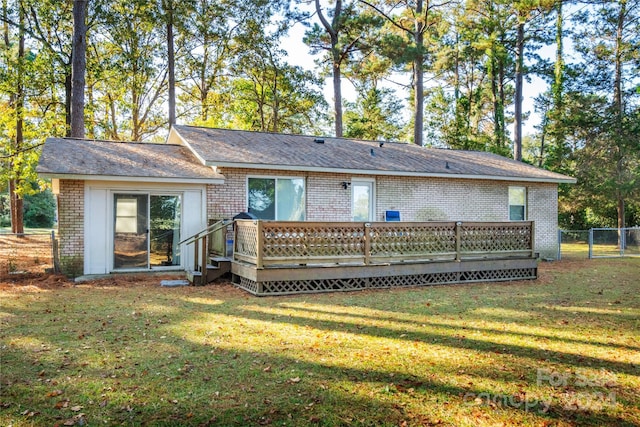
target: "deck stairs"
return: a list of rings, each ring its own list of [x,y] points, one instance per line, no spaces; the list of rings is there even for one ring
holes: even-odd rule
[[[231,227],[232,221],[228,220],[220,220],[210,225],[206,228],[180,242],[179,244],[193,244],[195,250],[193,267],[186,271],[187,280],[194,285],[205,285],[214,281],[231,272],[232,259],[224,255],[228,252],[226,248],[227,240],[227,234]]]
[[[208,284],[222,277],[231,272],[231,259],[226,257],[214,256],[209,257],[210,262],[206,266],[204,277],[202,271],[195,271],[191,270],[187,271],[187,279],[192,285],[199,286]]]

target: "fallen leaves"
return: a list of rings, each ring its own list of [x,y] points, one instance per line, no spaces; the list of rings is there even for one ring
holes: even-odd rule
[[[59,396],[63,394],[63,391],[61,390],[54,390],[46,394],[46,397],[51,398],[51,397],[55,397]]]

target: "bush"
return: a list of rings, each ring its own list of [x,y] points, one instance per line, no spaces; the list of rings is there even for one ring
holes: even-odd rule
[[[11,225],[10,212],[10,203],[8,194],[0,194],[0,227],[8,227]]]
[[[54,224],[56,209],[56,205],[54,197],[52,193],[48,188],[45,191],[30,195],[24,197],[24,226],[30,228],[51,228]]]
[[[51,228],[54,224],[56,212],[56,205],[54,197],[51,191],[48,189],[42,192],[39,192],[33,195],[28,195],[24,197],[24,226],[28,228]],[[0,194],[0,227],[11,227],[10,199],[9,194]]]

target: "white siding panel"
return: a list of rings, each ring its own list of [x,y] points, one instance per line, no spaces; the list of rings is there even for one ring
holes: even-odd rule
[[[106,274],[108,270],[109,261],[108,257],[112,252],[109,246],[108,230],[110,229],[108,222],[109,215],[108,191],[104,189],[88,187],[85,192],[85,215],[84,240],[85,244],[84,267],[85,274]]]
[[[207,226],[206,218],[205,203],[204,199],[205,195],[202,190],[188,190],[183,193],[183,216],[181,235],[181,241],[193,235],[202,230]],[[192,269],[194,264],[194,243],[187,245],[183,244],[180,249],[182,260],[182,266],[187,269]]]

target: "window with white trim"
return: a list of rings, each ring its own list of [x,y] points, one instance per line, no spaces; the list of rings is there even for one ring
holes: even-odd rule
[[[526,199],[527,201],[526,187],[522,187],[510,186],[509,189],[508,200],[509,198],[509,220],[514,221],[521,221],[526,220]]]
[[[305,182],[304,178],[281,178],[259,177],[248,177],[248,192],[247,196],[249,212],[253,214],[260,219],[270,220],[293,221],[305,221],[305,202],[306,198],[305,189]]]

